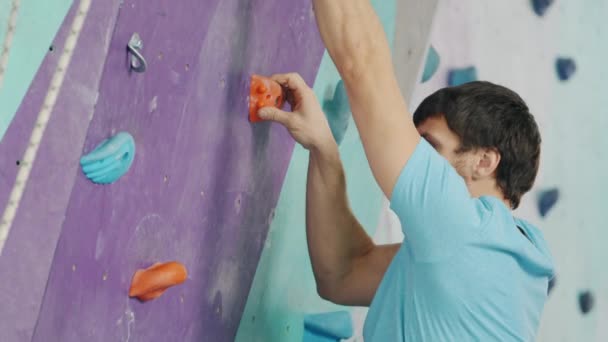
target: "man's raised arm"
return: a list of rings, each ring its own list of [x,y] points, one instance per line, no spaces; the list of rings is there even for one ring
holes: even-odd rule
[[[400,91],[394,71],[389,45],[383,28],[369,0],[313,0],[313,5],[321,36],[345,84],[349,97],[354,119],[361,137],[369,163],[377,182],[387,197],[391,197],[393,188],[402,169],[413,152],[420,138],[409,113],[404,99]]]

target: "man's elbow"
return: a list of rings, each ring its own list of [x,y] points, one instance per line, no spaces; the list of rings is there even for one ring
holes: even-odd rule
[[[317,292],[319,296],[320,297],[325,300],[332,302],[332,293],[329,288],[329,287],[318,284],[317,285]]]
[[[328,282],[323,282],[317,281],[317,292],[319,296],[323,299],[331,302],[335,304],[341,304],[340,296],[340,292],[339,286],[336,282],[332,283]]]
[[[317,283],[317,292],[320,297],[325,300],[337,305],[348,305],[346,306],[355,305],[354,299],[349,297],[348,290],[344,284],[339,281],[335,281],[331,283]]]

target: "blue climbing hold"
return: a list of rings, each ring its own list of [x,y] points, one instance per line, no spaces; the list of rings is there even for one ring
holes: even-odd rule
[[[82,157],[80,161],[83,172],[92,182],[100,184],[106,184],[113,183],[128,171],[134,159],[135,151],[135,143],[133,138],[128,132],[121,132],[110,138],[105,140],[90,153]]]
[[[535,13],[539,16],[543,16],[551,5],[553,4],[554,0],[532,0],[532,5]]]
[[[579,306],[582,313],[585,314],[589,313],[593,308],[594,304],[594,298],[593,294],[589,291],[584,291],[579,294]]]
[[[437,70],[439,66],[440,62],[440,57],[438,53],[433,46],[430,46],[427,57],[423,74],[422,78],[422,82],[426,82],[426,81],[430,80]]]
[[[475,81],[479,78],[477,76],[477,72],[476,67],[472,66],[467,68],[457,69],[452,69],[449,73],[448,78],[448,82],[449,86],[456,86]]]
[[[539,213],[544,218],[557,202],[560,194],[559,189],[554,188],[547,190],[541,192],[538,198],[538,204],[537,202]]]
[[[352,320],[349,312],[345,311],[334,312],[306,315],[304,319],[304,331],[303,342],[334,342],[352,337],[353,333],[353,329]]]
[[[577,69],[576,64],[574,60],[570,58],[561,57],[556,59],[556,69],[558,77],[561,81],[567,81],[573,76]]]
[[[554,275],[549,281],[548,285],[548,289],[547,294],[549,295],[551,293],[557,282],[557,275]]]
[[[324,102],[323,109],[326,114],[334,138],[338,145],[342,142],[348,127],[351,113],[349,102],[344,82],[341,79],[336,86],[334,93],[333,98]]]

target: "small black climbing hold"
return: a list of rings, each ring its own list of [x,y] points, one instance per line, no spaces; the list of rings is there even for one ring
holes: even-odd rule
[[[553,207],[557,203],[560,193],[558,188],[554,188],[552,189],[546,190],[540,193],[538,200],[538,206],[539,214],[544,218],[547,214]]]
[[[18,166],[21,164],[20,160],[17,160],[16,163],[17,167]]]
[[[573,76],[576,71],[576,65],[575,61],[571,58],[559,57],[556,61],[556,69],[558,77],[561,81],[565,81],[569,79]]]
[[[594,298],[593,294],[589,291],[584,291],[579,294],[579,303],[580,309],[583,314],[587,314],[588,313],[593,309],[594,303]]]
[[[554,275],[553,278],[550,279],[548,285],[548,290],[547,294],[549,295],[551,293],[557,282],[557,275]]]
[[[51,52],[55,51],[54,50],[54,46],[52,45],[50,45],[49,50]]]
[[[535,13],[539,16],[543,16],[551,5],[553,4],[554,0],[532,0],[532,5]]]

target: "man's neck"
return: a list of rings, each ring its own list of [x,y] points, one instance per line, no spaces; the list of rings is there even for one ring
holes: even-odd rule
[[[504,203],[506,207],[510,210],[512,209],[512,205],[508,199],[506,199],[502,191],[494,183],[493,185],[487,184],[479,184],[479,186],[473,186],[470,190],[473,196],[474,197],[479,198],[477,197],[488,196],[495,197]]]

